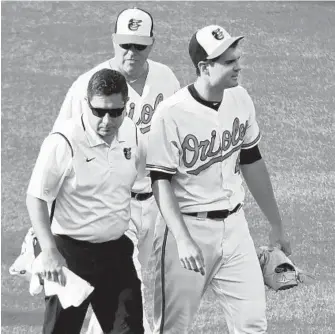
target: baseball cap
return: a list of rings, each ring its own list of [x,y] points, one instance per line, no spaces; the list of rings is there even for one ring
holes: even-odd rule
[[[189,53],[192,61],[197,68],[199,62],[205,60],[213,59],[219,56],[225,52],[229,47],[237,41],[243,39],[245,36],[232,37],[225,29],[220,26],[216,25],[211,25],[203,28],[197,31],[192,37],[189,44]]]
[[[130,44],[149,45],[153,44],[153,20],[151,15],[147,12],[141,9],[137,8],[131,8],[123,11],[118,15],[115,27],[115,33],[113,34],[114,40],[116,44]]]

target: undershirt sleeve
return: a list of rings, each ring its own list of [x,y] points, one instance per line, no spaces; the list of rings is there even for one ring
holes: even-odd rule
[[[263,159],[262,158],[258,145],[254,146],[249,149],[242,149],[240,153],[240,164],[242,165],[251,164],[261,159]]]
[[[167,179],[170,183],[173,175],[171,174],[158,171],[151,171],[150,174],[152,184],[156,181],[162,179]]]

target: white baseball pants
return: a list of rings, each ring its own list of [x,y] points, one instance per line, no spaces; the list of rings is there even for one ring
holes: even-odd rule
[[[183,216],[191,235],[202,251],[205,259],[205,276],[183,268],[179,260],[175,239],[166,227],[164,220],[160,217],[157,221],[154,244],[154,254],[156,262],[156,276],[154,296],[154,334],[186,334],[191,329],[195,315],[200,305],[201,299],[208,287],[212,288],[222,308],[222,315],[226,320],[230,334],[259,333],[265,333],[267,328],[266,315],[265,291],[262,274],[252,238],[242,208],[237,213],[230,215],[226,220],[217,220],[205,219],[184,215]]]

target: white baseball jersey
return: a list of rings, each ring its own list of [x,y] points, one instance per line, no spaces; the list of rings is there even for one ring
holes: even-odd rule
[[[183,88],[171,97],[161,103],[153,119],[152,127],[149,137],[147,160],[147,169],[173,174],[172,185],[182,212],[196,212],[227,209],[231,210],[239,203],[243,202],[245,195],[239,168],[239,160],[240,150],[244,148],[250,148],[258,144],[260,137],[260,132],[255,116],[255,109],[252,101],[246,90],[240,86],[224,91],[222,103],[217,111],[198,102],[191,94],[188,87]]]
[[[149,69],[142,95],[140,95],[128,84],[129,94],[129,100],[126,107],[129,118],[133,120],[140,130],[146,136],[150,129],[152,117],[159,103],[176,92],[180,88],[180,84],[170,68],[160,63],[148,59]],[[85,99],[87,95],[87,88],[89,80],[94,73],[105,68],[113,69],[109,60],[100,64],[94,68],[80,76],[73,84],[69,90],[64,101],[57,119],[54,125],[54,129],[65,120],[74,117],[80,116],[84,107],[87,103]],[[151,182],[149,176],[137,181],[133,188],[134,192],[151,192]]]

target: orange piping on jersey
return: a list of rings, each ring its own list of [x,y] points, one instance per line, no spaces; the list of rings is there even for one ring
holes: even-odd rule
[[[244,144],[242,144],[242,149],[251,147],[252,146],[257,142],[258,142],[261,136],[260,131],[259,133],[255,140],[250,143]]]
[[[153,165],[149,164],[147,164],[146,167],[147,169],[155,171],[159,171],[169,173],[171,174],[175,174],[177,170],[175,169],[170,168],[166,167]]]

